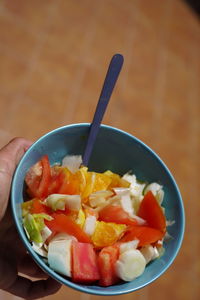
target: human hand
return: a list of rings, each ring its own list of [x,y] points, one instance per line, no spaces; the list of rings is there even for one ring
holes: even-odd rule
[[[10,208],[9,201],[10,190],[13,174],[18,163],[25,151],[29,148],[32,143],[22,138],[15,138],[13,140],[0,150],[0,246],[0,289],[4,290],[12,294],[25,299],[37,299],[54,293],[58,291],[61,285],[42,271],[28,254],[21,240],[20,240],[13,221]],[[40,280],[33,281],[21,275],[22,274],[36,278],[40,278]]]

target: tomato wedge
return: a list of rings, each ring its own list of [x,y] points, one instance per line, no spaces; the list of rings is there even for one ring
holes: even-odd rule
[[[138,213],[138,216],[142,218],[147,221],[147,224],[151,227],[159,230],[164,233],[166,232],[166,220],[163,212],[161,207],[158,203],[155,197],[151,191],[149,191],[144,197],[140,205]]]
[[[43,156],[41,160],[42,168],[42,176],[40,181],[39,186],[36,192],[37,196],[40,197],[46,197],[48,194],[48,188],[51,178],[51,168],[49,162],[48,156],[46,155],[44,156]]]
[[[31,209],[31,213],[34,214],[44,213],[47,214],[51,214],[52,212],[51,208],[48,207],[42,203],[40,199],[33,199],[33,201]]]
[[[61,185],[62,185],[64,176],[63,172],[61,170],[57,170],[56,173],[53,169],[50,182],[48,188],[48,195],[49,195],[53,194],[58,193],[59,190]]]
[[[121,242],[126,242],[131,241],[135,239],[138,239],[139,241],[138,247],[139,245],[139,247],[154,243],[163,238],[163,232],[154,228],[153,228],[146,226],[130,226],[127,230],[125,234],[120,241]]]
[[[125,212],[121,206],[117,205],[116,206],[112,205],[109,205],[105,207],[99,212],[99,220],[107,222],[113,222],[119,224],[133,225],[137,225],[137,221],[129,216],[127,212]]]
[[[81,229],[79,225],[74,222],[69,216],[62,214],[57,214],[56,213],[52,214],[52,216],[54,219],[51,221],[46,221],[45,219],[45,223],[49,228],[49,229],[55,232],[55,231],[59,233],[63,232],[76,237],[79,242],[87,243],[91,243],[91,241],[88,235]]]
[[[39,162],[34,165],[29,171],[25,179],[26,183],[28,187],[28,192],[32,197],[43,198],[47,196],[48,194],[48,189],[51,178],[51,168],[49,162],[48,156],[44,155]]]
[[[97,262],[97,258],[96,254],[92,245],[88,243],[82,243],[74,241],[72,241],[72,277],[74,282],[90,283],[99,280],[100,276],[99,275],[99,271]]]
[[[115,269],[115,264],[119,256],[119,247],[117,246],[107,246],[109,247],[104,247],[100,252],[98,256],[98,262],[100,275],[100,279],[99,284],[102,286],[109,286],[114,284],[118,282],[120,280],[119,279],[116,274]]]

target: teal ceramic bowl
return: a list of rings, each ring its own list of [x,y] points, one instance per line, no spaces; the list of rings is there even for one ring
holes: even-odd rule
[[[63,284],[82,292],[99,295],[119,295],[132,292],[145,286],[152,282],[164,273],[173,262],[180,248],[182,242],[184,231],[184,209],[180,193],[176,183],[173,177],[168,169],[159,157],[147,146],[142,142],[133,136],[121,130],[105,125],[101,126],[89,164],[89,169],[99,172],[102,172],[108,169],[121,175],[131,170],[135,173],[138,179],[150,182],[157,182],[164,186],[165,195],[163,205],[165,209],[166,216],[168,220],[174,220],[175,222],[172,226],[168,227],[168,232],[173,238],[164,244],[165,252],[162,257],[148,264],[143,274],[131,282],[125,282],[109,287],[102,287],[95,285],[84,285],[74,283],[67,278],[62,276],[50,269],[43,259],[39,255],[35,253],[30,244],[23,229],[21,211],[20,205],[23,201],[23,191],[25,174],[29,168],[40,159],[42,155],[48,154],[51,164],[61,161],[64,156],[68,154],[83,154],[85,148],[89,130],[89,124],[72,124],[54,130],[48,133],[35,142],[25,154],[21,160],[17,168],[13,179],[11,195],[12,209],[15,223],[20,236],[25,246],[32,257],[41,268],[52,277]]]

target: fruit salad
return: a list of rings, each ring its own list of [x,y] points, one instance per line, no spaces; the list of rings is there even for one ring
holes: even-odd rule
[[[163,241],[166,235],[166,220],[162,203],[164,196],[163,186],[155,182],[150,183],[138,181],[134,174],[127,173],[122,176],[114,173],[110,170],[100,173],[89,171],[87,167],[83,166],[81,156],[66,156],[60,164],[50,165],[48,157],[46,154],[34,165],[28,171],[25,178],[26,188],[26,198],[22,205],[23,226],[34,250],[40,255],[46,258],[49,266],[55,271],[69,278],[74,282],[86,284],[98,284],[105,287],[116,284],[120,281],[132,281],[143,273],[147,265],[154,259],[158,259],[163,251]]]

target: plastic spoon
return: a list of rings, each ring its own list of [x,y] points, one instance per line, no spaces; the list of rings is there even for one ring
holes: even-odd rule
[[[120,54],[115,54],[112,58],[110,63],[108,69],[100,96],[95,112],[90,128],[89,135],[83,157],[83,166],[87,166],[90,158],[97,135],[99,130],[100,126],[102,120],[109,101],[113,90],[120,72],[124,61],[123,56]]]

